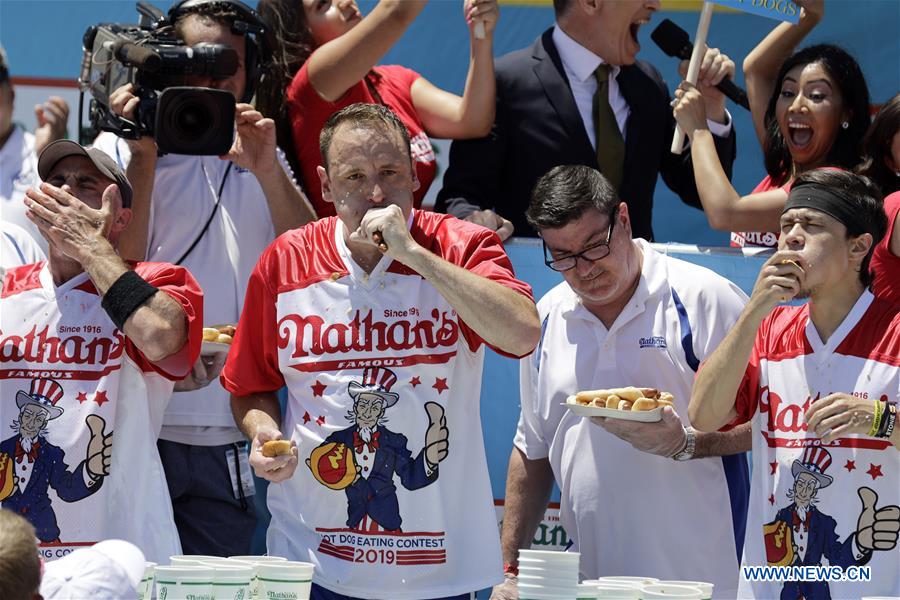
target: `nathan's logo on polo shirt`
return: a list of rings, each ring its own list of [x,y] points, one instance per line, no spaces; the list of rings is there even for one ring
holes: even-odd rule
[[[662,336],[654,336],[650,337],[643,337],[639,338],[639,348],[667,348],[666,339]]]
[[[391,352],[421,349],[435,350],[441,347],[451,348],[456,346],[460,334],[455,312],[433,309],[428,317],[415,312],[422,319],[400,319],[385,321],[376,319],[371,309],[363,315],[358,310],[351,321],[344,323],[327,322],[317,314],[304,316],[293,314],[282,317],[277,324],[279,349],[292,348],[291,358],[296,359],[312,356],[373,352]]]

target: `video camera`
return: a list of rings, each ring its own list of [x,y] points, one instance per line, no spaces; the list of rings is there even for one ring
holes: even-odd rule
[[[185,85],[189,76],[210,76],[216,79],[228,78],[238,70],[239,58],[235,50],[221,44],[202,44],[187,46],[175,36],[173,24],[154,6],[139,1],[136,8],[141,16],[141,25],[105,23],[89,27],[83,38],[84,53],[80,81],[81,92],[89,91],[92,96],[89,113],[91,123],[95,129],[112,132],[125,139],[137,139],[147,134],[155,137],[159,152],[193,155],[225,155],[232,146],[234,131],[235,97],[228,91]],[[133,121],[123,118],[110,109],[110,95],[118,88],[129,83],[134,85],[134,94],[141,99]]]

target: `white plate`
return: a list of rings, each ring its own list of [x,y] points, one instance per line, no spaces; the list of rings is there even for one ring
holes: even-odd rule
[[[571,412],[578,416],[585,417],[603,417],[642,422],[657,422],[661,420],[661,407],[656,408],[648,411],[636,411],[612,409],[575,404],[575,396],[569,396],[566,403],[563,403]]]
[[[209,341],[203,341],[201,347],[201,355],[210,354],[214,354],[223,352],[223,351],[227,353],[231,347],[231,344]]]

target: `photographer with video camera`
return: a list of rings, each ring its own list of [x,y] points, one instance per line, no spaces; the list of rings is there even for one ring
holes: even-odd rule
[[[205,137],[207,127],[197,128],[197,135],[169,136],[163,149],[164,127],[179,122],[160,118],[167,88],[156,101],[156,130],[148,136],[143,114],[154,95],[132,82],[113,90],[105,100],[113,114],[141,127],[139,140],[105,131],[97,139],[95,145],[116,158],[126,169],[134,187],[134,217],[121,251],[128,258],[175,262],[191,270],[207,296],[206,323],[235,324],[242,308],[247,281],[260,254],[277,235],[316,219],[310,203],[295,184],[282,152],[276,147],[274,123],[248,104],[270,58],[265,25],[254,10],[236,0],[183,0],[171,7],[165,20],[160,17],[150,34],[164,37],[170,27],[174,32],[173,43],[209,51],[218,43],[236,51],[237,69],[231,76],[191,75],[181,78],[187,86],[228,91],[235,99],[234,140],[228,152],[216,157],[194,146],[197,137]],[[216,349],[202,354],[190,374],[179,385],[167,410],[159,444],[184,553],[216,555],[248,554],[256,520],[243,435],[234,425],[227,393],[217,381],[226,353]],[[182,140],[187,150],[157,156],[158,150],[170,150],[171,139]],[[120,45],[139,52],[154,47],[144,42]],[[194,116],[198,119],[208,118],[210,111],[198,108]],[[182,110],[182,124],[191,125],[191,115]],[[153,9],[139,5],[141,12]]]

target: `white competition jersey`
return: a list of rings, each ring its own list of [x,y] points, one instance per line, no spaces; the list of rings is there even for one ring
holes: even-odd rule
[[[203,303],[195,281],[182,269],[165,264],[138,263],[135,270],[146,280],[166,292],[183,306],[196,341],[160,363],[150,363],[110,320],[90,279],[85,272],[57,287],[45,262],[9,270],[4,278],[0,311],[0,457],[0,497],[3,507],[25,516],[35,527],[45,559],[59,558],[75,548],[111,538],[125,539],[140,547],[149,561],[162,562],[181,549],[156,444],[164,409],[172,391],[174,380],[185,372],[199,349],[199,314]],[[88,460],[100,450],[105,436],[113,436],[109,474],[104,476],[99,461]],[[38,416],[46,418],[41,428]]]
[[[742,565],[832,566],[846,568],[864,565],[871,568],[871,582],[749,582],[741,579],[740,598],[779,598],[836,599],[900,595],[900,549],[873,551],[860,546],[858,537],[872,511],[900,505],[900,453],[889,441],[852,434],[825,444],[808,429],[803,414],[813,401],[838,391],[867,399],[897,401],[900,394],[900,311],[866,291],[825,344],[809,318],[809,306],[777,308],[761,325],[737,398],[738,422],[752,421],[753,433],[752,493]]]
[[[0,220],[17,225],[26,231],[40,248],[43,253],[47,253],[47,243],[36,226],[25,214],[26,208],[23,201],[27,189],[38,186],[41,182],[37,170],[37,157],[34,150],[35,139],[33,134],[25,131],[20,126],[14,126],[12,133],[0,150]]]
[[[266,198],[255,175],[215,156],[191,156],[168,154],[158,158],[151,202],[147,260],[170,262],[178,261],[196,239],[214,210],[217,194],[221,188],[221,200],[215,216],[197,245],[180,264],[189,270],[199,283],[205,295],[204,317],[207,325],[237,323],[249,277],[261,253],[274,239],[274,229]],[[228,394],[217,380],[202,389],[174,394],[165,414],[162,438],[177,442],[205,445],[218,445],[245,439],[234,424]],[[131,157],[127,143],[107,131],[99,136],[95,145],[116,159],[126,169]],[[213,427],[216,437],[207,439],[198,431],[189,434],[184,426]],[[280,149],[278,155],[283,167],[290,173]]]
[[[581,555],[581,571],[584,578],[624,575],[713,582],[717,598],[734,598],[737,585],[738,549],[742,537],[748,490],[748,466],[745,454],[678,462],[636,450],[632,446],[585,419],[575,416],[562,406],[568,396],[580,390],[629,386],[652,387],[673,393],[676,411],[687,425],[687,411],[696,365],[718,345],[741,312],[747,297],[732,283],[704,268],[662,255],[642,240],[635,240],[643,253],[642,276],[633,296],[609,330],[585,308],[566,282],[555,287],[537,303],[544,333],[535,354],[520,361],[522,411],[514,444],[532,460],[549,458],[561,494],[561,521]]]
[[[269,485],[268,504],[273,517],[267,534],[269,553],[316,564],[315,582],[342,595],[388,600],[408,600],[456,595],[488,587],[502,580],[499,541],[480,425],[479,405],[484,343],[459,317],[433,285],[408,268],[386,257],[368,275],[354,263],[344,242],[342,223],[332,216],[283,235],[263,254],[250,282],[245,309],[222,378],[229,391],[239,395],[276,390],[286,383],[290,393],[282,431],[299,445],[300,464],[290,481]],[[411,233],[422,246],[452,263],[531,297],[529,287],[514,278],[512,267],[495,233],[442,214],[413,210]],[[425,460],[427,433],[431,421],[438,429],[442,420],[449,433],[449,455],[436,467]],[[376,401],[386,409],[375,427],[368,430],[362,420]]]

